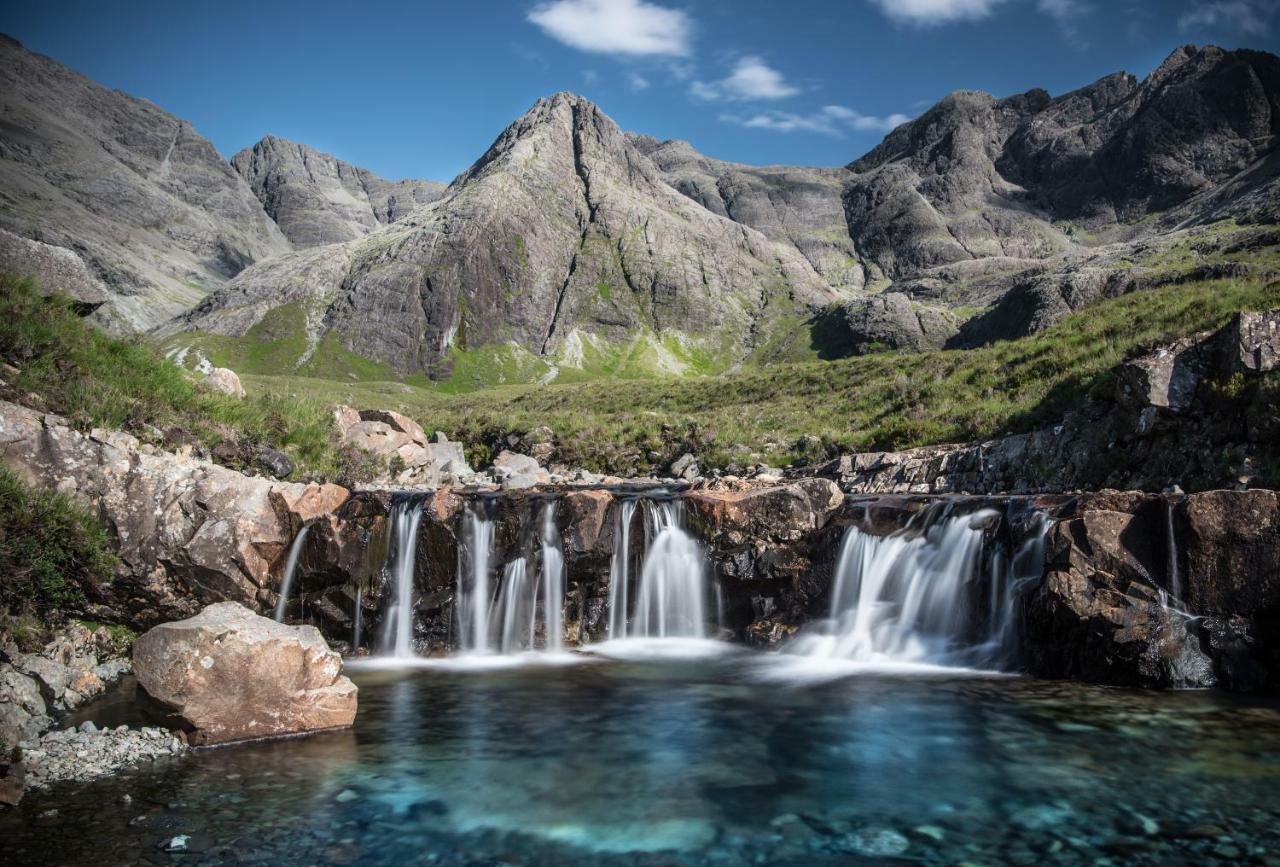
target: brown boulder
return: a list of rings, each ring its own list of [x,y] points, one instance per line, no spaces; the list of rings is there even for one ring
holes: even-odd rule
[[[257,615],[239,604],[227,602],[208,606],[195,617],[154,627],[137,640],[133,655],[136,678],[149,697],[166,709],[195,745],[215,744],[351,726],[357,709],[357,687],[342,674],[341,656],[330,650],[318,630],[310,626],[287,626]]]

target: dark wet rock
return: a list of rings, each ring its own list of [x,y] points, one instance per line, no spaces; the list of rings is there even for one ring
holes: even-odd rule
[[[1103,492],[1076,499],[1048,533],[1044,582],[1025,600],[1026,655],[1033,673],[1111,683],[1156,686],[1204,686],[1216,684],[1239,689],[1254,689],[1275,681],[1280,650],[1273,627],[1280,615],[1280,562],[1280,502],[1273,491],[1211,491],[1174,499],[1128,492]]]
[[[313,626],[288,626],[257,615],[234,602],[210,605],[195,617],[155,627],[139,637],[134,649],[134,667],[139,686],[187,732],[192,744],[205,745],[350,726],[356,713],[357,689],[342,673],[341,657],[329,649],[319,631]]]

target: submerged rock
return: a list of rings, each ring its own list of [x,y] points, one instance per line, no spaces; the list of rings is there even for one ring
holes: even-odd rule
[[[139,684],[147,694],[170,712],[196,746],[349,726],[355,718],[358,688],[341,673],[341,657],[329,649],[319,631],[313,626],[287,626],[257,615],[238,604],[227,602],[208,606],[197,616],[156,627],[139,638],[134,649],[134,667]]]

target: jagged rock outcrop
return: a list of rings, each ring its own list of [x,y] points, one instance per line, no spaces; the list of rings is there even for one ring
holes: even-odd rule
[[[88,269],[81,257],[70,249],[28,239],[0,229],[0,272],[31,276],[38,280],[41,290],[46,293],[59,290],[71,297],[82,314],[89,314],[103,305],[109,299],[109,291]]]
[[[268,135],[252,147],[242,150],[233,157],[232,164],[291,243],[300,248],[343,242],[364,236],[377,227],[399,220],[417,207],[439,198],[447,186],[442,182],[416,180],[389,181],[306,145]]]
[[[19,648],[0,641],[0,667],[0,741],[10,747],[36,735],[52,725],[52,716],[68,712],[99,696],[131,668],[126,651],[104,626],[92,631],[77,622],[64,627],[38,652],[24,653]]]
[[[1115,399],[1085,404],[1053,426],[983,442],[928,446],[896,452],[872,452],[840,456],[816,471],[839,482],[846,491],[867,494],[902,493],[1008,493],[1063,492],[1104,488],[1158,491],[1174,483],[1190,490],[1255,485],[1280,485],[1273,476],[1280,433],[1280,416],[1267,398],[1265,374],[1275,369],[1280,336],[1280,311],[1238,313],[1219,331],[1194,335],[1124,363],[1117,371]]]
[[[794,314],[810,312],[841,299],[801,255],[756,231],[713,214],[672,190],[652,163],[598,107],[581,97],[563,93],[541,101],[509,127],[480,160],[455,180],[441,200],[350,244],[278,258],[250,270],[187,317],[186,328],[241,336],[269,309],[295,303],[307,309],[312,335],[333,334],[346,349],[384,363],[403,375],[422,370],[435,377],[448,376],[456,353],[495,346],[517,358],[537,356],[558,367],[587,368],[625,347],[625,352],[653,370],[684,371],[701,352],[714,369],[728,369],[781,330],[798,328]]]
[[[905,293],[887,292],[862,300],[849,302],[830,315],[831,322],[826,334],[827,356],[861,355],[884,350],[918,351],[941,348],[956,334],[955,318],[944,309],[915,303]]]
[[[358,411],[346,406],[338,406],[333,413],[339,439],[345,445],[359,449],[386,463],[387,477],[395,485],[412,485],[422,488],[435,488],[445,482],[455,482],[472,474],[460,443],[447,441],[441,433],[431,441],[417,423],[398,412],[379,410]]]
[[[1169,211],[1221,186],[1235,183],[1237,199],[1271,179],[1255,170],[1273,154],[1280,122],[1280,58],[1264,52],[1188,46],[1177,50],[1143,82],[1122,72],[1055,99],[1039,89],[999,101],[982,93],[954,93],[918,118],[892,131],[882,144],[849,166],[857,175],[846,196],[851,233],[861,253],[895,276],[968,258],[995,257],[1044,258],[1069,247],[1068,224],[1078,224],[1094,231],[1119,229],[1118,224]],[[1166,226],[1155,223],[1118,234],[1152,234]],[[1194,216],[1185,210],[1173,216],[1175,224]],[[1217,208],[1215,217],[1230,215],[1229,209]]]
[[[1280,499],[1274,491],[1212,491],[1182,496],[1109,491],[1086,495],[1068,504],[1048,534],[1044,582],[1026,599],[1026,656],[1032,673],[1121,684],[1169,687],[1218,685],[1245,690],[1280,687],[1280,643],[1276,639],[1275,623],[1280,622]]]
[[[140,628],[193,613],[206,603],[228,600],[263,608],[273,604],[288,545],[301,525],[333,513],[350,494],[338,485],[285,483],[245,475],[212,463],[143,446],[127,433],[96,430],[87,435],[75,431],[64,420],[0,401],[0,456],[8,466],[37,486],[63,491],[82,501],[109,529],[123,564],[119,575],[107,585],[84,588],[94,619],[131,624]]]
[[[16,40],[0,36],[0,89],[6,94],[0,132],[0,227],[22,237],[69,250],[108,291],[107,303],[95,314],[99,321],[121,330],[149,328],[182,312],[251,263],[287,252],[291,247],[244,182],[208,141],[186,123],[147,101],[103,87],[48,58],[25,50]]]
[[[134,670],[140,687],[169,713],[194,745],[207,745],[351,726],[357,710],[357,687],[343,674],[341,656],[330,649],[314,626],[288,626],[258,615],[234,602],[210,604],[194,617],[157,626],[138,638],[133,652]]]
[[[660,141],[649,136],[629,135],[629,140],[652,160],[670,185],[712,212],[758,230],[776,242],[791,245],[810,262],[817,273],[833,287],[844,292],[864,289],[868,277],[846,223],[842,194],[849,174],[841,168],[757,167],[717,160],[700,154],[687,142],[675,140]]]

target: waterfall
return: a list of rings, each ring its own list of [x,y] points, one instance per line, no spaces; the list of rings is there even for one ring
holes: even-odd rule
[[[1174,606],[1182,606],[1183,594],[1178,559],[1178,551],[1174,520],[1175,502],[1171,499],[1166,499],[1165,505],[1166,529],[1166,545],[1169,592]]]
[[[489,623],[491,596],[489,580],[490,564],[494,540],[494,522],[479,511],[478,506],[468,503],[463,516],[463,545],[459,550],[459,565],[457,582],[459,645],[462,650],[483,653],[489,652]]]
[[[499,652],[506,654],[526,649],[532,646],[536,619],[536,584],[531,586],[526,567],[526,560],[522,557],[509,562],[504,569],[500,594],[493,615],[496,621]]]
[[[987,613],[990,620],[984,632],[974,621],[981,602],[984,527],[998,514],[988,509],[966,515],[944,517],[921,530],[911,525],[890,536],[878,537],[851,526],[843,538],[836,567],[829,620],[815,625],[792,645],[790,651],[804,655],[867,662],[894,662],[944,664],[986,664],[993,661],[991,643],[1004,644],[1017,600],[1002,569],[993,561],[992,576],[1001,576],[997,586],[990,586]],[[1021,551],[1015,561],[1035,556],[1035,550]],[[1011,569],[1023,568],[1023,563],[1014,563]]]
[[[623,500],[619,502],[618,523],[614,541],[614,550],[610,567],[609,590],[609,630],[608,634],[610,638],[622,638],[626,636],[627,615],[629,607],[629,599],[628,586],[630,578],[630,529],[636,506],[636,500]]]
[[[297,564],[307,536],[309,531],[309,525],[304,524],[295,537],[288,552],[280,591],[274,614],[275,621],[283,622],[289,595],[291,590]]]
[[[355,594],[355,606],[353,622],[353,636],[351,650],[353,654],[357,652],[360,646],[362,636],[363,620],[363,606],[362,602],[363,588],[357,586]]]
[[[564,557],[560,547],[559,534],[555,519],[557,502],[553,500],[545,504],[541,509],[540,537],[542,560],[542,577],[545,649],[552,652],[563,650]]]
[[[393,502],[390,518],[392,533],[392,565],[390,571],[394,584],[394,605],[389,612],[387,630],[384,634],[384,649],[389,649],[393,656],[403,658],[414,656],[412,644],[413,616],[413,590],[418,532],[424,504],[424,499],[417,497],[407,497]]]
[[[633,637],[706,637],[706,556],[700,544],[682,528],[682,503],[674,500],[659,501],[646,499],[641,501],[644,509],[647,545],[629,624],[627,614],[629,595],[628,553],[630,521],[635,505],[624,500],[610,578],[610,636],[614,638]]]

